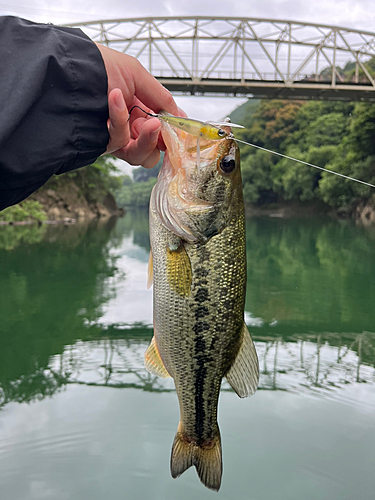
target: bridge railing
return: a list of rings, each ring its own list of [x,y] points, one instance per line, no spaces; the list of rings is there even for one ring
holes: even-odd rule
[[[273,82],[277,81],[281,81],[276,73],[266,73],[244,72],[242,75],[240,72],[226,71],[214,71],[210,72],[210,79],[246,81],[255,81],[257,80]],[[170,70],[165,68],[153,68],[153,75],[157,78],[179,78],[186,79],[191,78],[199,79],[199,75],[192,77],[191,73],[183,70],[175,70],[175,74],[172,75]],[[300,74],[295,75],[295,82],[308,82],[329,83],[331,82],[330,78],[325,75],[320,75],[300,73]],[[345,83],[359,84],[366,85],[370,85],[366,77],[359,77],[356,79],[354,75],[351,76],[346,78],[342,76],[336,84]]]
[[[173,91],[186,91],[192,93],[237,93],[279,97],[375,100],[375,82],[366,62],[375,56],[375,33],[333,26],[278,20],[247,18],[191,17],[155,17],[148,18],[103,20],[72,25],[81,27],[93,40],[136,57],[154,75]]]

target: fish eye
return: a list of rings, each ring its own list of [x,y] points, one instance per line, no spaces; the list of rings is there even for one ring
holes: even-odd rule
[[[227,134],[226,133],[223,129],[219,129],[218,131],[218,135],[221,137],[223,137]]]
[[[235,168],[235,160],[233,156],[225,156],[221,159],[220,164],[220,166],[221,170],[225,173],[231,173]]]

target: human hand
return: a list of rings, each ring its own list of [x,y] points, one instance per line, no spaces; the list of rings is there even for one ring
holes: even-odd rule
[[[124,160],[133,165],[142,165],[147,168],[152,168],[160,159],[160,150],[166,149],[160,135],[160,121],[156,118],[150,118],[138,110],[134,110],[129,121],[128,109],[137,104],[147,111],[156,113],[163,109],[175,115],[181,115],[182,111],[178,109],[176,104],[170,93],[134,58],[99,44],[96,44],[103,58],[107,73],[108,81],[109,129],[110,139],[106,152]]]

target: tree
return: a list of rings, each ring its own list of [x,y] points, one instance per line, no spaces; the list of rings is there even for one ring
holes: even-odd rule
[[[350,136],[349,138],[351,147],[357,154],[359,158],[364,159],[368,156],[375,155],[375,107],[373,104],[363,103],[358,103],[355,107],[350,127]]]

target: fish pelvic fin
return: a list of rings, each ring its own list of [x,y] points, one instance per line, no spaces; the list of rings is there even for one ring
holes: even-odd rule
[[[216,435],[213,439],[201,444],[194,442],[184,435],[182,423],[180,422],[174,441],[172,448],[171,459],[171,474],[173,478],[177,478],[190,467],[194,465],[196,469],[200,481],[208,488],[215,491],[219,490],[221,485],[222,469],[222,456],[220,432],[218,426]]]
[[[149,347],[146,351],[145,356],[145,366],[148,372],[154,375],[158,376],[162,378],[166,378],[170,376],[164,365],[159,353],[155,340],[155,337],[153,337]]]
[[[259,381],[259,366],[257,354],[252,339],[245,323],[243,323],[242,332],[242,342],[236,358],[232,366],[226,374],[226,379],[239,397],[243,398],[252,395],[257,389]]]

